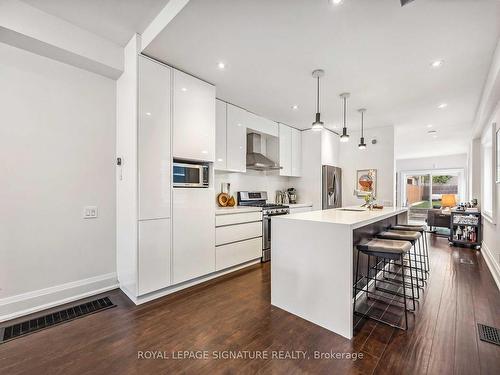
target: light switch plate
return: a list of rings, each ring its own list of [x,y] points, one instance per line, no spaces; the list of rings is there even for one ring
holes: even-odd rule
[[[83,217],[84,219],[88,219],[97,218],[98,216],[98,208],[95,206],[85,206],[83,210]]]

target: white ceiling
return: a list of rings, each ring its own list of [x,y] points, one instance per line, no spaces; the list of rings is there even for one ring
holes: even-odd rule
[[[168,0],[21,0],[26,3],[35,7],[47,13],[51,14],[93,33],[123,46],[130,40],[134,33],[142,33],[147,26],[168,2]]]
[[[404,158],[466,152],[472,123],[499,33],[498,0],[417,0],[404,8],[400,7],[399,0],[345,0],[341,6],[332,6],[328,0],[192,0],[146,50],[147,54],[215,84],[218,97],[275,120],[301,128],[310,128],[315,110],[315,82],[310,76],[314,68],[323,68],[327,73],[322,82],[322,119],[332,128],[341,122],[341,104],[338,94],[348,90],[352,95],[349,105],[349,123],[352,128],[359,128],[359,116],[355,109],[366,106],[366,127],[394,125],[397,129],[396,148],[397,158]],[[429,62],[442,58],[445,62],[441,69],[432,69]],[[427,134],[429,122],[438,133],[436,140]],[[216,67],[219,61],[226,62],[227,68],[222,72]],[[443,111],[436,108],[441,101],[449,104]],[[290,109],[293,104],[299,105],[299,111]]]

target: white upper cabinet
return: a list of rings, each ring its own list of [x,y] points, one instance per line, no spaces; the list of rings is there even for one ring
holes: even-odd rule
[[[301,139],[301,131],[280,123],[279,126],[279,150],[280,166],[283,167],[280,171],[280,175],[287,176],[300,177],[301,173],[302,144]]]
[[[227,104],[223,101],[216,99],[216,135],[215,158],[214,168],[218,170],[227,170]]]
[[[280,171],[280,175],[285,176],[291,176],[292,170],[292,135],[291,128],[285,125],[280,123],[279,126],[279,151],[280,163],[279,163],[282,168]]]
[[[171,195],[170,189],[171,183],[171,96],[171,69],[165,66],[142,57],[139,60],[139,78],[138,136],[139,220],[147,219],[166,218],[170,217]]]
[[[248,118],[249,116],[248,124],[248,128],[249,128],[258,132],[266,134],[277,137],[279,136],[279,132],[278,123],[252,113],[248,111]]]
[[[173,99],[173,157],[182,159],[208,161],[215,161],[215,111],[216,103],[214,86],[177,70],[174,70]]]
[[[340,147],[339,140],[339,136],[329,130],[323,129],[321,135],[321,163],[324,165],[339,166],[339,151]]]
[[[292,155],[291,157],[292,161],[291,170],[291,176],[296,177],[301,177],[301,170],[302,148],[302,141],[301,131],[293,128],[291,130],[291,151]]]
[[[246,131],[249,120],[248,112],[231,104],[227,104],[227,138],[226,142],[227,146],[227,153],[226,157],[227,161],[226,169],[230,171],[239,172],[246,172],[246,152],[247,148],[246,139]]]

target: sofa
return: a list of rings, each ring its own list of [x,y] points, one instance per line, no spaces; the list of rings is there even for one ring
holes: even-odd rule
[[[450,228],[451,212],[449,211],[445,211],[441,209],[429,209],[427,213],[427,219],[426,221],[429,228],[432,232],[436,227],[446,228]]]

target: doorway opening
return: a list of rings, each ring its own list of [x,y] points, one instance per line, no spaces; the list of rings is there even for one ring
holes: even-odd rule
[[[430,210],[452,207],[465,199],[465,182],[463,169],[447,169],[445,170],[435,170],[409,171],[401,172],[401,199],[402,205],[409,208],[409,222],[424,224]]]

